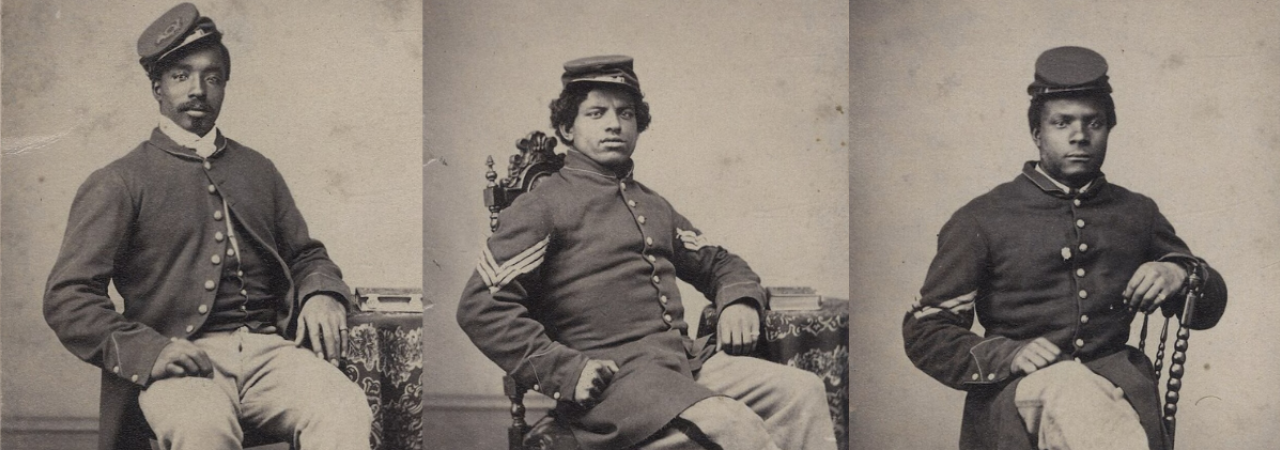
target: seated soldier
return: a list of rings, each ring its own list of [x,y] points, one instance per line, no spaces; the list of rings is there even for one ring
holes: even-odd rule
[[[139,37],[138,50],[159,110],[158,126],[134,150],[89,176],[75,196],[61,250],[49,279],[43,309],[48,323],[72,354],[103,369],[100,449],[145,447],[148,425],[163,448],[240,449],[246,426],[304,449],[368,449],[372,415],[363,391],[335,367],[347,337],[346,314],[353,307],[339,270],[320,241],[313,239],[280,173],[264,155],[222,135],[216,126],[230,74],[231,58],[212,19],[201,16],[194,6],[183,2],[159,18]],[[123,298],[124,310],[118,313],[107,294],[111,281]]]
[[[604,56],[566,62],[561,95],[551,105],[551,122],[559,137],[569,145],[563,168],[505,209],[463,293],[457,314],[460,325],[479,348],[520,383],[558,400],[557,410],[583,448],[599,450],[628,448],[835,449],[834,435],[822,381],[809,372],[745,356],[756,343],[766,299],[756,274],[738,257],[711,242],[661,196],[634,180],[632,156],[639,136],[651,121],[630,57]],[[676,278],[687,281],[713,300],[719,312],[718,347],[689,338]]]
[[[1136,311],[1151,312],[1161,307],[1180,311],[1191,273],[1205,279],[1204,295],[1196,305],[1192,328],[1208,328],[1217,323],[1225,308],[1226,288],[1222,278],[1189,250],[1150,198],[1109,183],[1101,171],[1109,133],[1117,123],[1104,57],[1080,46],[1046,50],[1037,61],[1028,114],[1031,136],[1039,150],[1039,161],[1026,162],[1019,176],[970,202],[953,215],[938,235],[938,251],[928,271],[919,302],[905,315],[903,329],[907,354],[917,367],[948,386],[967,391],[960,443],[960,449],[1168,449],[1172,438],[1163,424],[1152,362],[1139,350],[1126,345]],[[970,331],[975,315],[987,331],[985,338]]]

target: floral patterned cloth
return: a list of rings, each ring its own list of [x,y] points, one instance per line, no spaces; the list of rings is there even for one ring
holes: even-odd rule
[[[348,316],[349,336],[350,340],[346,355],[339,368],[353,381],[364,389],[374,416],[370,440],[372,450],[421,450],[423,430],[421,420],[423,412],[422,389],[422,313],[384,313],[362,312]]]
[[[826,387],[829,406],[839,450],[848,450],[848,415],[849,407],[848,370],[849,316],[847,300],[824,298],[822,310],[812,311],[769,311],[765,314],[763,331],[764,343],[758,349],[760,357],[815,373],[823,380]]]

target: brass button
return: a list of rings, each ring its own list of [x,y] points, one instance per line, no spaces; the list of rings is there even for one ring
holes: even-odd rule
[[[996,376],[994,373],[990,373],[992,374],[988,374],[987,379],[990,380],[994,380]]]
[[[113,367],[112,371],[115,373],[119,374],[120,372],[120,367],[117,365]]]
[[[656,262],[656,257],[652,255],[646,255],[646,259],[651,263]]]
[[[1076,222],[1076,226],[1079,228],[1084,228],[1085,226],[1085,221],[1082,219],[1078,219]]]
[[[204,314],[208,312],[208,306],[203,304],[197,308],[197,309],[200,314]]]
[[[532,390],[536,391],[540,391],[540,385],[538,384],[536,384],[532,386]]]
[[[1078,294],[1079,298],[1084,299],[1088,298],[1088,294],[1086,290],[1080,290]]]
[[[661,281],[659,276],[656,275],[652,277],[652,281],[656,284],[659,284],[660,282]]]
[[[211,260],[212,264],[217,265],[221,263],[221,257],[216,254],[211,256]]]
[[[187,325],[185,329],[188,333],[192,332],[194,330],[194,326],[192,325]]]
[[[139,377],[137,374],[135,374],[131,376],[131,381],[136,382],[138,381]]]
[[[207,170],[211,169],[212,167],[211,163],[207,160],[203,162],[203,167]]]
[[[979,380],[979,374],[975,373],[973,375],[972,373],[971,379],[975,381]]]
[[[646,223],[646,219],[645,216],[641,215],[637,217],[637,221],[641,224],[645,224]]]
[[[1072,256],[1071,250],[1067,247],[1063,247],[1061,250],[1061,255],[1064,260],[1069,260]]]
[[[1080,323],[1085,324],[1087,324],[1089,320],[1089,317],[1086,315],[1082,315],[1080,318]]]
[[[672,320],[672,316],[668,313],[662,315],[664,322],[670,323]]]
[[[238,277],[243,277],[244,275],[244,274],[243,270],[237,270],[237,273],[236,273]]]
[[[222,220],[223,216],[222,210],[218,210],[214,212],[213,217],[216,220]]]
[[[238,293],[243,296],[247,296],[247,290],[243,289]]]
[[[227,248],[226,252],[227,256],[235,256],[235,250],[232,248]]]
[[[1073,204],[1078,207],[1082,204],[1081,200],[1077,198],[1073,200]]]
[[[1085,343],[1083,339],[1076,339],[1074,343],[1076,347],[1083,347]]]
[[[559,400],[561,396],[559,392],[555,392],[552,397],[556,400]]]
[[[653,241],[652,237],[647,237],[646,236],[645,241],[646,246],[651,246],[653,245]]]
[[[207,187],[208,192],[211,194],[215,194],[217,191],[216,186],[210,183]]]
[[[637,204],[634,200],[628,200],[627,202],[628,206],[635,208]]]
[[[212,290],[215,288],[215,284],[213,280],[207,280],[204,284],[204,288],[207,290]]]
[[[665,305],[667,304],[669,300],[668,296],[664,295],[660,295],[659,299],[661,304]]]
[[[1088,244],[1084,243],[1081,243],[1078,247],[1080,252],[1085,252],[1087,251],[1089,247]]]
[[[1086,273],[1085,269],[1081,268],[1077,268],[1076,272],[1076,276],[1079,277],[1083,277],[1087,274]]]
[[[225,239],[225,235],[222,232],[218,231],[220,232],[215,232],[214,238],[216,242],[221,242]]]

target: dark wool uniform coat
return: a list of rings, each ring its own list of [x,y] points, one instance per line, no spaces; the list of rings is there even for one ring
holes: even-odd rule
[[[676,278],[692,284],[720,309],[738,300],[764,310],[765,298],[759,280],[743,260],[712,244],[662,197],[628,175],[620,177],[577,151],[569,150],[565,167],[522,196],[501,213],[498,229],[489,239],[477,269],[466,285],[457,314],[460,325],[479,348],[520,383],[559,400],[558,411],[567,419],[580,445],[591,450],[627,448],[654,433],[689,406],[715,393],[696,383],[692,375],[715,348],[689,338]],[[620,368],[597,405],[586,410],[571,402],[578,378],[589,358],[614,360]]]
[[[1021,176],[970,202],[951,217],[938,236],[938,252],[929,269],[918,304],[904,317],[903,330],[907,355],[917,367],[948,386],[967,391],[960,443],[960,449],[1034,449],[1036,440],[1027,433],[1013,400],[1020,376],[1012,373],[1011,361],[1023,344],[1042,336],[1063,350],[1063,358],[1074,358],[1122,389],[1137,412],[1152,449],[1168,449],[1169,438],[1160,418],[1159,396],[1150,360],[1127,343],[1134,313],[1128,312],[1120,296],[1139,265],[1151,261],[1183,261],[1194,258],[1151,199],[1107,182],[1101,175],[1081,193],[1064,192],[1028,161]],[[1204,296],[1197,305],[1192,328],[1202,329],[1214,326],[1225,310],[1226,286],[1217,272],[1211,270]],[[970,331],[975,314],[987,333],[983,337]],[[1167,304],[1180,309],[1180,300],[1170,299]]]
[[[50,276],[44,300],[44,316],[63,344],[77,357],[103,369],[99,436],[101,449],[148,448],[145,421],[137,404],[137,394],[150,383],[150,371],[161,350],[172,338],[184,339],[199,331],[213,305],[222,268],[212,257],[226,251],[227,218],[223,216],[223,197],[231,213],[251,239],[270,252],[262,257],[279,267],[271,284],[278,297],[278,330],[291,338],[302,300],[315,293],[335,294],[350,307],[345,295],[349,290],[321,242],[310,238],[306,226],[281,175],[266,157],[219,134],[215,142],[218,150],[207,159],[179,145],[157,128],[148,140],[123,157],[94,172],[79,189],[73,202],[61,251]],[[108,283],[112,281],[123,298],[123,313],[117,312],[108,296]]]

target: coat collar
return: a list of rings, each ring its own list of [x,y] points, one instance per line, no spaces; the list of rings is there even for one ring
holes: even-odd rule
[[[1073,198],[1077,197],[1086,198],[1096,195],[1107,183],[1105,175],[1100,173],[1097,177],[1087,184],[1080,190],[1068,188],[1045,175],[1042,171],[1037,169],[1037,161],[1028,161],[1024,164],[1022,175],[1034,184],[1045,193],[1061,198]]]
[[[586,173],[595,176],[607,177],[612,181],[632,181],[634,170],[634,162],[629,160],[626,165],[625,169],[625,174],[620,176],[612,170],[598,163],[582,153],[571,148],[566,151],[565,165],[563,169],[572,172]]]
[[[153,130],[148,143],[170,154],[185,159],[199,161],[205,160],[198,155],[194,149],[184,147],[176,142],[168,135],[157,126]],[[226,153],[228,140],[219,131],[214,141],[216,149],[210,158],[216,158]]]

